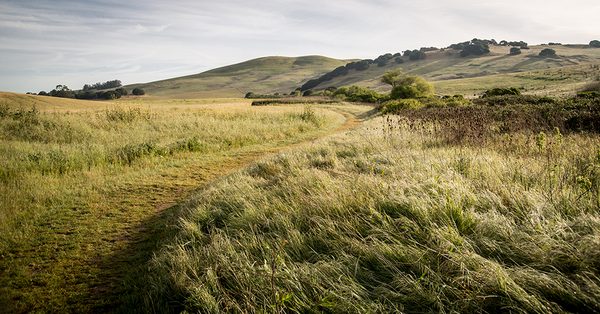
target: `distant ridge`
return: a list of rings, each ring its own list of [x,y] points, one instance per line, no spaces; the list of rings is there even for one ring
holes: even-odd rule
[[[347,63],[353,60],[341,60],[320,56],[283,57],[278,56],[270,56],[250,60],[235,64],[218,68],[197,74],[141,84],[132,84],[125,87],[131,89],[138,87],[144,89],[148,95],[160,97],[177,98],[231,97],[243,97],[247,92],[264,93],[289,93],[309,79],[319,76]]]
[[[509,55],[510,46],[490,46],[490,53],[479,56],[460,57],[460,51],[449,48],[425,51],[425,59],[411,60],[405,56],[398,62],[398,55],[387,54],[389,57],[386,62],[378,62],[385,54],[376,59],[357,62],[349,69],[336,69],[315,80],[318,84],[304,84],[304,89],[321,90],[331,87],[339,87],[351,85],[358,85],[386,92],[389,87],[381,82],[380,78],[387,71],[398,69],[410,74],[420,75],[433,82],[438,92],[442,94],[461,94],[472,95],[494,87],[515,87],[522,88],[528,93],[551,94],[557,95],[572,93],[587,82],[598,79],[597,68],[600,63],[600,48],[592,48],[588,45],[572,45],[536,45],[522,50],[520,55]],[[554,58],[538,57],[540,51],[547,48],[555,49],[558,57]]]

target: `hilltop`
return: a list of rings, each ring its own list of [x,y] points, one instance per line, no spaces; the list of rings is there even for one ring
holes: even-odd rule
[[[307,80],[321,75],[346,64],[352,60],[341,60],[320,56],[284,57],[273,56],[259,58],[193,75],[141,84],[134,84],[126,86],[127,90],[138,87],[143,89],[149,94],[153,96],[176,98],[232,97],[242,97],[249,91],[260,93],[289,93]]]
[[[408,73],[422,76],[433,82],[439,94],[459,94],[472,95],[494,87],[517,87],[534,94],[564,94],[571,93],[588,82],[598,79],[598,67],[600,63],[600,48],[591,48],[587,45],[536,45],[522,50],[520,55],[509,55],[510,46],[497,46],[491,45],[489,54],[472,57],[460,57],[460,51],[448,48],[425,52],[425,59],[413,61],[404,55],[399,64],[396,60],[397,55],[385,62],[378,63],[376,58],[368,67],[354,68],[347,71],[336,70],[341,74],[310,88],[315,90],[352,85],[357,85],[384,91],[389,87],[379,81],[382,75],[389,70],[401,69]],[[553,48],[558,55],[554,58],[544,58],[537,55],[545,48]]]

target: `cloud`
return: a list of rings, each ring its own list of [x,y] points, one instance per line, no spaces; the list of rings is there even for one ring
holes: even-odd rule
[[[380,54],[425,46],[442,46],[476,37],[519,40],[535,43],[551,41],[572,42],[586,42],[599,36],[600,20],[594,16],[600,9],[600,2],[588,0],[574,0],[568,3],[553,0],[503,1],[446,0],[399,1],[387,0],[334,0],[330,1],[298,0],[244,0],[200,1],[185,0],[174,2],[151,0],[136,3],[113,0],[44,0],[30,1],[0,0],[0,90],[23,91],[49,89],[60,82],[76,88],[90,82],[120,79],[127,83],[150,81],[194,73],[264,55],[295,55],[318,54],[341,58],[373,58]]]

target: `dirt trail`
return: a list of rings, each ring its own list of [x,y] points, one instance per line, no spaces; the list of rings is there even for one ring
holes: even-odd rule
[[[325,108],[345,116],[345,122],[329,132],[301,142],[277,147],[265,147],[225,153],[217,158],[198,160],[179,169],[152,175],[156,179],[126,182],[100,193],[80,206],[84,209],[64,209],[68,212],[60,221],[48,222],[56,234],[40,240],[40,245],[49,249],[33,268],[47,276],[54,276],[51,282],[25,284],[20,288],[22,292],[16,294],[23,297],[17,304],[0,309],[0,313],[7,312],[15,313],[36,311],[49,312],[130,312],[135,305],[141,302],[147,263],[160,245],[168,241],[174,233],[181,206],[177,205],[199,190],[207,187],[216,180],[248,166],[256,160],[318,140],[356,127],[369,115],[366,111],[333,106]],[[75,248],[62,248],[66,238],[72,236],[84,238]]]
[[[192,187],[186,187],[174,192],[167,202],[159,202],[154,205],[154,214],[138,224],[127,228],[119,240],[127,243],[120,250],[116,250],[102,261],[100,267],[106,271],[107,278],[113,279],[105,286],[99,287],[90,294],[90,300],[95,300],[94,312],[105,312],[109,311],[128,312],[132,305],[142,303],[142,296],[135,294],[143,289],[144,283],[142,278],[146,271],[144,267],[161,244],[168,243],[176,231],[176,226],[182,205],[181,201],[188,199],[192,195],[209,186],[219,179],[245,168],[260,159],[305,145],[310,143],[359,126],[362,121],[371,115],[375,111],[364,112],[357,114],[337,108],[327,108],[343,115],[345,119],[344,123],[335,129],[317,138],[309,140],[256,152],[248,152],[231,156],[224,161],[208,166],[204,165],[199,169],[190,168],[187,172],[190,177],[201,172],[202,175],[194,179],[197,183]],[[137,270],[132,272],[131,264],[139,266]],[[117,299],[123,295],[127,295],[129,299]],[[123,259],[124,255],[132,257]],[[149,191],[139,191],[144,194]],[[123,270],[131,272],[125,274]]]

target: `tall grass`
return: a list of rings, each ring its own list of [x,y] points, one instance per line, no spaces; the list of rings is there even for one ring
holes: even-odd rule
[[[60,107],[23,105],[9,98],[1,98],[0,115],[0,309],[15,312],[56,309],[69,309],[73,311],[88,311],[92,309],[86,294],[96,295],[86,290],[113,283],[101,277],[98,262],[129,239],[137,224],[156,215],[158,206],[164,206],[199,182],[238,164],[236,157],[265,151],[315,137],[336,127],[344,121],[341,115],[321,109],[305,109],[302,105],[283,108],[253,108],[248,105],[196,105],[192,104],[160,105],[133,105],[125,103],[118,107],[97,103],[98,109],[86,103],[72,110]]]
[[[300,150],[264,160],[252,167],[222,180],[199,194],[189,202],[176,239],[156,256],[152,264],[146,307],[159,311],[222,312],[323,312],[344,313],[367,312],[498,312],[529,313],[600,312],[600,139],[597,135],[548,133],[537,134],[517,133],[472,145],[450,144],[435,124],[398,117],[376,118],[362,128]]]

